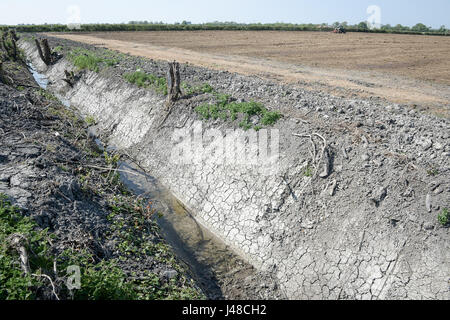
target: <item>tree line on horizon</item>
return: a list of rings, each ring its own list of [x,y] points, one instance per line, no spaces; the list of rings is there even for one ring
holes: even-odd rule
[[[336,22],[331,25],[327,23],[317,24],[270,23],[270,24],[257,23],[245,24],[233,22],[218,22],[218,21],[200,24],[193,24],[188,21],[177,22],[173,24],[168,24],[161,22],[135,21],[131,21],[127,23],[117,24],[82,24],[79,29],[74,29],[62,24],[50,24],[36,25],[32,24],[28,25],[24,24],[12,26],[0,26],[0,29],[14,28],[18,32],[81,32],[104,31],[156,31],[223,30],[250,31],[254,30],[295,31],[331,31],[340,25],[350,32],[392,33],[417,34],[442,35],[450,35],[450,30],[443,25],[438,29],[434,29],[422,23],[419,23],[412,27],[400,25],[392,26],[389,24],[383,25],[379,28],[375,29],[370,29],[367,22],[351,25],[346,22]]]

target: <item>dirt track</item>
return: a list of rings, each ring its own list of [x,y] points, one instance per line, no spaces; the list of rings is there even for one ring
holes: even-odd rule
[[[201,31],[199,32],[125,32],[78,34],[51,34],[55,36],[105,47],[123,52],[155,59],[173,60],[216,69],[273,79],[298,84],[309,88],[331,92],[346,96],[380,97],[394,102],[433,107],[433,111],[447,115],[450,103],[450,68],[448,58],[450,47],[450,37],[368,34],[350,33],[346,35],[337,35],[329,33],[305,32],[249,32]]]

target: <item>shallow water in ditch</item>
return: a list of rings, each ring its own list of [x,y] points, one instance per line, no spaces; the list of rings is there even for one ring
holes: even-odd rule
[[[157,221],[165,239],[172,247],[178,257],[189,267],[190,273],[209,299],[259,299],[258,293],[248,286],[249,279],[254,276],[256,271],[252,266],[245,262],[218,238],[199,224],[188,210],[165,188],[155,178],[139,169],[136,165],[128,162],[120,162],[120,175],[123,183],[137,195],[151,202],[154,208],[161,214]],[[40,74],[29,62],[29,66],[34,78],[41,88],[47,89],[49,82],[45,75]],[[69,107],[71,102],[56,95],[65,106]],[[103,143],[96,138],[97,145],[103,149]],[[108,151],[115,148],[107,147]],[[258,287],[254,282],[253,286]]]
[[[48,85],[48,81],[49,82],[45,75],[40,74],[30,62],[27,63],[29,69],[33,76],[36,82],[41,88],[46,89]]]
[[[242,282],[245,278],[255,273],[252,267],[243,261],[235,254],[220,240],[207,230],[197,223],[192,215],[176,198],[153,177],[137,170],[135,166],[128,163],[121,163],[120,168],[127,172],[120,172],[124,184],[135,193],[153,202],[153,207],[163,214],[157,219],[166,240],[174,249],[178,257],[190,267],[192,275],[199,285],[211,299],[223,299],[250,298],[243,292],[236,291],[236,281]]]

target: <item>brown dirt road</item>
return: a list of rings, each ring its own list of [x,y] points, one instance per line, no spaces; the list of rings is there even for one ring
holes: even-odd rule
[[[338,35],[330,33],[309,32],[241,31],[195,31],[191,32],[115,32],[72,34],[57,34],[53,33],[49,35],[104,47],[122,52],[154,59],[170,61],[174,60],[213,69],[252,75],[295,84],[310,89],[324,91],[344,96],[380,97],[393,102],[429,107],[434,112],[448,116],[450,107],[450,60],[447,55],[450,50],[450,37],[352,33]]]

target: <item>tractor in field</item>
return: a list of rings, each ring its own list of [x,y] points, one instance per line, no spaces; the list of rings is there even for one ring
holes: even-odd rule
[[[336,27],[333,31],[333,33],[340,34],[346,34],[346,31],[344,27],[343,26],[340,26]]]

